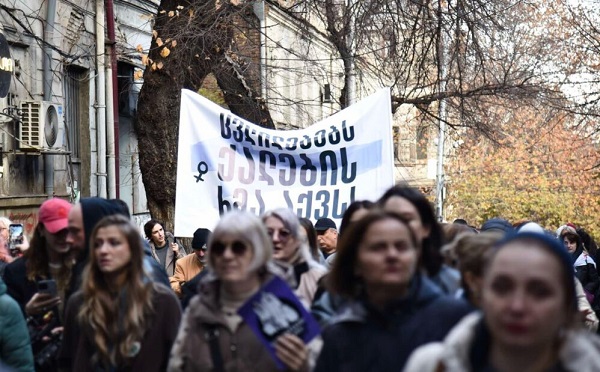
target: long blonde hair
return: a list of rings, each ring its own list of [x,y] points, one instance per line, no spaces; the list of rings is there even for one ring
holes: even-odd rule
[[[83,296],[83,301],[78,318],[84,333],[94,346],[95,352],[92,357],[93,364],[107,367],[127,365],[139,351],[144,333],[149,325],[148,320],[153,311],[152,298],[154,288],[143,269],[143,260],[144,256],[142,239],[134,225],[124,216],[114,215],[103,218],[95,227],[90,238],[90,250],[89,261],[85,268],[84,279],[82,286]],[[131,255],[131,259],[125,270],[127,277],[122,288],[116,293],[111,293],[104,275],[99,269],[94,253],[95,247],[94,243],[98,230],[110,226],[116,226],[128,242]]]

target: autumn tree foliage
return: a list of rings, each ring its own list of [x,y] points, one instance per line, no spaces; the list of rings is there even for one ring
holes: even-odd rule
[[[526,220],[535,221],[548,228],[554,229],[566,222],[572,222],[600,235],[600,167],[600,155],[597,136],[578,128],[576,116],[539,106],[497,113],[498,136],[493,140],[467,131],[461,137],[463,142],[450,159],[447,206],[448,214],[447,219],[464,218],[472,224],[479,226],[488,218],[503,217],[514,223]]]

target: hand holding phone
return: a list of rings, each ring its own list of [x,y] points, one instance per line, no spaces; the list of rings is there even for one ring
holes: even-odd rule
[[[9,248],[11,255],[15,256],[14,255],[15,250],[18,250],[17,246],[23,243],[24,237],[24,231],[23,224],[9,224]]]
[[[47,294],[55,298],[58,294],[57,287],[55,280],[51,279],[48,280],[41,280],[37,282],[37,286],[39,294],[40,293]]]
[[[37,286],[38,292],[34,294],[32,298],[28,302],[25,307],[25,311],[27,315],[42,315],[56,306],[60,304],[61,300],[58,294],[56,283],[53,279],[48,280],[41,280],[37,282]]]

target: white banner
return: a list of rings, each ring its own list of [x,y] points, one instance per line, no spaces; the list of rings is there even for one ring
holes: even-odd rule
[[[384,89],[328,118],[305,129],[289,131],[269,130],[243,120],[205,98],[189,90],[182,90],[179,136],[175,220],[175,236],[191,237],[196,229],[202,227],[213,229],[222,214],[233,208],[245,209],[257,214],[279,207],[289,207],[301,217],[309,218],[314,222],[319,218],[328,217],[339,223],[348,205],[355,200],[376,200],[394,183],[390,90]]]

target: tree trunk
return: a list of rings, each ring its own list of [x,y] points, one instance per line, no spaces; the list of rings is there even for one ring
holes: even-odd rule
[[[182,88],[199,90],[205,77],[211,72],[215,75],[220,88],[224,91],[224,98],[231,111],[247,120],[270,128],[274,127],[269,111],[257,93],[256,80],[244,75],[254,73],[251,69],[238,67],[247,67],[246,62],[231,51],[240,47],[231,45],[237,33],[252,29],[255,20],[248,18],[248,6],[238,7],[228,3],[221,3],[217,9],[214,2],[205,0],[192,2],[178,0],[162,0],[156,18],[155,31],[150,50],[142,88],[139,95],[137,116],[134,125],[140,156],[140,168],[146,192],[149,210],[153,218],[164,221],[167,229],[172,231],[175,213],[175,205],[179,116]],[[248,20],[246,27],[240,27],[239,21]],[[259,48],[261,45],[245,45],[246,48]],[[243,17],[235,16],[243,11]],[[163,53],[167,47],[170,53]]]

